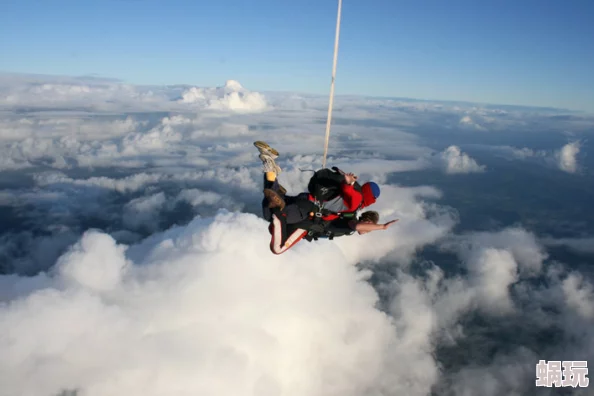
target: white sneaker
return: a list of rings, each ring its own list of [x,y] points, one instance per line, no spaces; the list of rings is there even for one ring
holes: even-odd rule
[[[255,147],[258,148],[259,152],[262,154],[268,155],[270,157],[274,160],[274,159],[278,158],[279,155],[278,151],[271,147],[266,143],[262,141],[257,141],[253,143]]]
[[[278,175],[282,172],[281,168],[276,164],[274,160],[270,155],[266,154],[260,154],[259,158],[260,158],[263,164],[263,171],[266,172],[273,172]]]

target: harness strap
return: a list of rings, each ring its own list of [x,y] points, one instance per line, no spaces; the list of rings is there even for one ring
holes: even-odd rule
[[[308,198],[309,203],[313,204],[315,212],[317,217],[317,212],[321,213],[322,216],[331,215],[336,215],[340,217],[340,218],[344,218],[344,212],[336,212],[323,208],[323,204],[312,195],[308,194]],[[360,210],[364,204],[362,200],[361,202],[353,212],[346,212],[347,215],[353,213],[353,214]]]

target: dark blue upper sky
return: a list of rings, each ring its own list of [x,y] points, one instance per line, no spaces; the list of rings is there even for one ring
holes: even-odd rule
[[[325,93],[329,90],[337,6],[337,1],[326,0],[278,1],[267,0],[171,1],[139,0],[64,1],[23,0],[3,4],[0,16],[0,71],[77,75],[90,74],[119,78],[132,83],[222,85],[226,79],[237,79],[247,88],[261,90],[290,90]],[[511,1],[429,0],[424,1],[372,0],[365,1],[343,0],[343,9],[336,90],[336,94],[356,94],[551,106],[594,111],[594,2],[585,0],[560,1],[534,0]]]

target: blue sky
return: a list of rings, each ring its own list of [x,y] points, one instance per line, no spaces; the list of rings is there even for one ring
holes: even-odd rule
[[[226,79],[238,79],[247,89],[309,92],[327,94],[329,90],[337,6],[337,0],[276,1],[271,0],[165,1],[118,0],[84,1],[21,0],[3,4],[0,20],[0,71],[70,75],[94,74],[140,84],[193,84],[203,86],[222,85]],[[343,0],[343,10],[336,87],[336,93],[561,107],[594,112],[594,2],[585,0],[558,1],[510,0],[458,1]]]

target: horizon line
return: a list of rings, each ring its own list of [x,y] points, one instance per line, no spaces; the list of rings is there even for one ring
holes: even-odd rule
[[[516,109],[566,112],[574,114],[579,114],[589,116],[594,116],[594,111],[588,111],[584,110],[550,106],[521,104],[508,104],[465,100],[443,99],[419,98],[404,96],[396,96],[376,95],[357,93],[340,93],[333,96],[343,98],[348,97],[367,98],[389,100],[403,100],[415,102],[437,103],[444,104],[453,104],[476,105],[486,107],[492,107]],[[141,87],[187,87],[210,88],[214,87],[187,83],[154,84],[126,82],[123,78],[102,76],[98,73],[92,73],[76,75],[22,72],[0,70],[0,76],[4,75],[8,75],[36,77],[73,79],[80,80],[87,79],[115,83],[126,84]],[[306,91],[282,90],[257,90],[253,92],[280,94],[300,94],[315,97],[329,97],[329,93],[325,94]],[[225,82],[231,80],[240,81],[229,77]],[[216,87],[222,87],[224,84],[213,86]]]

